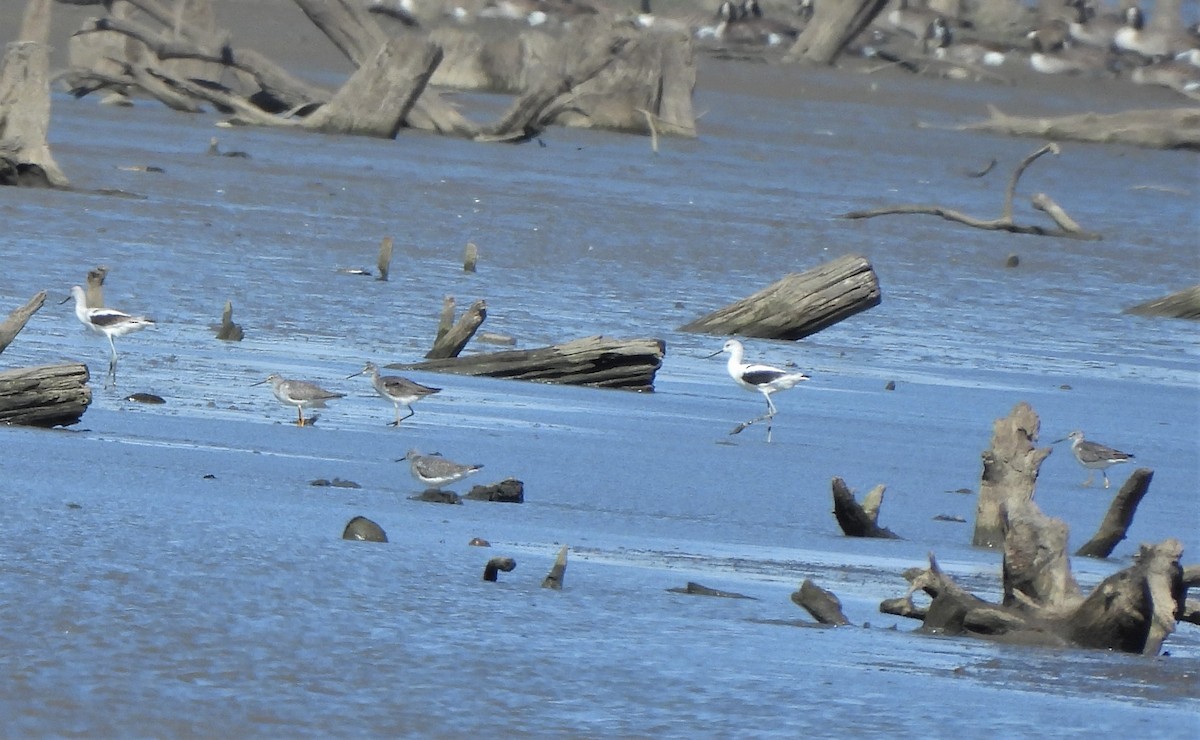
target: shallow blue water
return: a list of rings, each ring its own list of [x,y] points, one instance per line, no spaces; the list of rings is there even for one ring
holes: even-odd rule
[[[1025,399],[1041,414],[1045,443],[1079,427],[1156,471],[1151,490],[1113,561],[1076,561],[1074,572],[1086,589],[1128,562],[1138,543],[1180,537],[1190,563],[1200,551],[1200,352],[1193,323],[1127,317],[1120,309],[1196,282],[1196,155],[1074,145],[1029,170],[1020,192],[1046,191],[1104,241],[1080,242],[980,232],[914,216],[843,222],[841,211],[896,202],[945,202],[976,215],[996,214],[1010,168],[1040,142],[890,125],[931,115],[895,106],[906,85],[925,96],[927,82],[820,72],[807,79],[809,99],[699,89],[703,137],[650,152],[645,138],[554,129],[543,146],[486,146],[409,133],[384,143],[273,131],[212,129],[213,116],[178,116],[148,104],[126,111],[55,99],[53,153],[76,186],[128,189],[146,199],[21,191],[5,193],[0,300],[14,307],[43,287],[63,296],[95,264],[109,264],[108,304],[157,317],[159,328],[120,339],[120,392],[100,389],[82,423],[68,432],[0,428],[5,455],[0,583],[0,714],[10,735],[484,735],[731,736],[904,733],[1084,734],[1096,730],[1190,737],[1199,707],[1200,638],[1183,625],[1162,659],[1018,648],[911,634],[916,623],[878,614],[879,601],[905,592],[901,572],[935,552],[944,567],[983,597],[997,598],[999,557],[969,548],[970,525],[933,520],[939,513],[972,518],[980,461],[994,420]],[[652,395],[412,373],[413,379],[445,388],[397,430],[385,426],[393,411],[355,373],[365,362],[416,361],[431,343],[443,295],[488,300],[486,329],[511,334],[526,348],[594,334],[663,337],[669,350]],[[733,386],[712,353],[720,339],[676,333],[675,327],[796,271],[848,252],[871,258],[883,288],[883,304],[799,343],[748,342],[754,358],[799,364],[813,380],[780,397],[774,444],[756,427],[729,438],[732,425],[760,413],[761,399]],[[417,487],[398,458],[411,446],[486,465],[478,483],[514,476],[526,482],[526,504],[446,507],[407,500]],[[68,307],[47,303],[3,356],[6,367],[82,359],[102,378],[108,346],[77,324]],[[1073,547],[1094,533],[1110,500],[1060,446],[1042,468],[1037,502],[1070,525]],[[833,475],[860,491],[888,484],[881,521],[904,540],[858,542],[841,537],[829,512]],[[274,371],[348,392],[306,430],[256,382]],[[838,594],[859,629],[817,629],[787,597],[807,577]],[[339,275],[337,267],[373,267],[380,238],[396,238],[391,281]],[[386,528],[388,545],[341,542],[344,523],[360,513]],[[890,96],[878,106],[831,102],[835,87],[876,84]],[[713,601],[666,592],[691,580],[757,598]],[[225,299],[248,335],[237,345],[211,339]],[[562,544],[572,552],[562,593],[538,588]],[[486,585],[479,575],[491,555],[512,555],[519,568]],[[225,148],[250,151],[249,161],[204,156],[214,131]],[[120,400],[134,390],[164,395],[166,406],[137,406]],[[480,245],[479,273],[459,268],[467,240]],[[991,156],[1004,162],[989,179],[961,177]],[[355,480],[361,489],[311,487],[314,478]],[[163,166],[162,175],[119,170],[131,163]],[[980,95],[942,82],[947,95]]]

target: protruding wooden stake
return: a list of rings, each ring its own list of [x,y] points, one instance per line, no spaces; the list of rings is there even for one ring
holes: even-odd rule
[[[221,327],[216,335],[216,339],[227,341],[241,341],[244,337],[244,332],[242,328],[232,321],[232,305],[231,301],[226,301],[223,311]]]
[[[803,608],[819,623],[839,626],[851,624],[843,613],[840,601],[834,593],[818,586],[806,577],[799,590],[791,594],[791,599],[794,603]]]
[[[87,287],[85,293],[86,303],[89,308],[100,308],[104,307],[103,285],[109,269],[106,265],[100,265],[88,272],[86,280]]]
[[[482,300],[476,300],[472,305],[453,326],[439,337],[435,342],[432,348],[426,355],[426,359],[456,358],[486,318],[486,303]],[[443,310],[443,320],[446,315]]]
[[[377,279],[381,281],[388,281],[390,262],[392,257],[393,245],[393,238],[389,236],[381,240],[377,264],[379,274]]]
[[[556,590],[561,590],[567,562],[568,545],[563,545],[558,554],[555,563],[548,574],[544,579],[542,583],[542,587]]]
[[[475,273],[478,257],[478,249],[475,244],[470,242],[465,246],[463,268],[464,272]]]

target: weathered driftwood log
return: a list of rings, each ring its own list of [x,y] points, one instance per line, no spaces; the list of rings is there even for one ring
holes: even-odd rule
[[[989,120],[958,126],[956,130],[974,130],[1063,141],[1068,140],[1103,143],[1128,144],[1147,148],[1200,150],[1200,107],[1169,109],[1135,110],[1112,114],[1083,113],[1050,118],[1009,116],[989,104]]]
[[[1031,499],[1023,499],[1019,497],[1001,504],[1003,547],[1002,577],[1003,583],[1003,605],[1007,607],[1027,607],[1038,610],[1040,614],[1054,616],[1068,612],[1076,608],[1082,600],[1080,589],[1072,574],[1067,549],[1069,528],[1063,521],[1045,516]]]
[[[1160,298],[1141,303],[1124,310],[1123,312],[1136,315],[1200,320],[1200,284]]]
[[[1041,422],[1029,403],[1022,402],[1017,404],[1007,417],[995,421],[990,449],[982,453],[983,467],[972,544],[979,547],[998,547],[1003,545],[1004,531],[1002,508],[1006,505],[1012,507],[1018,502],[1032,500],[1040,466],[1052,449],[1034,447]]]
[[[680,331],[684,331],[723,335],[738,334],[743,336],[792,340],[801,339],[880,303],[881,293],[877,277],[869,261],[865,257],[846,255],[803,273],[792,273],[753,295],[680,327]]]
[[[49,57],[47,44],[37,41],[22,41],[8,44],[0,65],[0,185],[42,187],[67,187],[69,182],[52,157],[47,138],[50,120]],[[48,0],[35,0],[35,4],[44,3],[48,6]]]
[[[813,15],[789,50],[785,61],[803,60],[821,64],[832,64],[851,40],[860,34],[883,9],[890,0],[855,0],[833,3],[815,3]]]
[[[894,532],[877,524],[878,509],[882,501],[884,486],[878,486],[870,492],[861,505],[857,502],[844,480],[839,477],[833,477],[832,484],[834,514],[844,534],[851,537],[900,538]]]
[[[428,360],[451,359],[456,358],[472,337],[486,318],[487,313],[485,300],[477,300],[472,305],[448,330],[443,331],[440,322],[438,334],[433,346],[426,356]],[[453,298],[448,297],[450,302],[451,312],[453,311]]]
[[[17,369],[0,372],[0,423],[43,427],[64,426],[77,423],[90,404],[92,391],[88,385],[89,375],[86,365],[77,363]]]
[[[464,499],[494,502],[513,503],[524,503],[524,486],[522,481],[512,478],[508,478],[497,483],[489,485],[475,485],[464,495]]]
[[[665,351],[665,342],[657,339],[642,339],[624,340],[594,336],[547,347],[530,350],[509,350],[449,359],[431,360],[412,364],[388,365],[396,369],[413,369],[571,385],[583,385],[639,391],[652,391],[655,373],[661,367]]]
[[[753,597],[734,592],[723,591],[702,585],[698,583],[689,581],[685,587],[674,587],[667,590],[670,592],[691,595],[698,595],[722,598],[749,599],[755,599]]]
[[[30,318],[44,305],[47,295],[46,291],[41,291],[30,299],[24,306],[14,309],[0,327],[0,354],[4,351],[24,327]]]
[[[806,578],[801,585],[800,589],[792,593],[790,598],[794,603],[803,608],[819,623],[839,626],[851,624],[842,611],[841,602],[834,593],[818,586],[810,580]]]
[[[1139,468],[1128,478],[1114,498],[1100,526],[1091,539],[1076,551],[1075,555],[1102,558],[1107,558],[1119,542],[1125,539],[1128,528],[1132,523],[1136,509],[1147,492],[1153,477],[1153,471],[1147,468]]]
[[[555,590],[561,590],[567,564],[568,545],[563,545],[558,552],[555,562],[551,569],[541,584],[543,588],[547,588]]]
[[[1102,238],[1098,234],[1084,230],[1045,194],[1036,194],[1033,198],[1033,207],[1045,213],[1055,221],[1057,228],[1015,223],[1013,215],[1013,203],[1018,182],[1025,169],[1036,159],[1047,153],[1059,154],[1060,150],[1057,144],[1050,142],[1029,155],[1018,165],[1011,177],[1004,199],[1001,216],[993,219],[980,219],[940,205],[901,205],[844,213],[841,218],[862,219],[886,215],[911,214],[935,215],[950,221],[981,229],[1089,240],[1096,240]]]
[[[373,521],[363,516],[356,516],[347,523],[342,535],[342,539],[361,541],[380,542],[384,543],[388,542],[386,534],[382,527]]]
[[[499,571],[510,572],[515,569],[516,563],[514,559],[510,557],[493,557],[487,562],[483,576],[483,580],[489,582],[497,582]]]

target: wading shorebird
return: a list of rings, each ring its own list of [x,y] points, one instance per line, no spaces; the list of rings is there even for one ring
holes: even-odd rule
[[[378,367],[372,362],[367,362],[362,370],[349,376],[351,378],[365,374],[369,375],[371,384],[379,395],[394,403],[396,418],[390,425],[399,427],[402,421],[414,415],[412,404],[430,395],[440,392],[440,388],[425,386],[400,376],[381,376]],[[408,410],[408,414],[401,418],[399,409],[403,404]]]
[[[303,415],[303,409],[307,406],[318,408],[324,407],[326,401],[344,397],[344,394],[328,391],[311,382],[285,379],[278,374],[273,373],[263,380],[251,385],[255,386],[270,383],[274,395],[282,403],[296,406],[298,414],[297,426],[306,426],[306,421]]]
[[[410,471],[413,477],[431,490],[439,490],[442,486],[452,484],[477,472],[482,469],[483,465],[466,465],[458,463],[437,455],[422,455],[415,449],[410,449],[401,460],[408,460],[410,467]]]
[[[1056,441],[1055,444],[1071,439],[1071,449],[1076,460],[1084,467],[1090,470],[1089,478],[1082,484],[1089,487],[1094,479],[1094,470],[1101,470],[1104,481],[1105,488],[1109,488],[1110,483],[1105,470],[1112,465],[1125,463],[1134,458],[1132,454],[1122,452],[1104,445],[1084,439],[1084,432],[1076,430],[1062,439]]]
[[[747,390],[760,392],[766,400],[767,412],[764,416],[737,425],[729,434],[737,434],[756,422],[767,420],[767,442],[771,441],[771,420],[777,411],[770,394],[795,387],[798,383],[810,379],[805,374],[797,372],[788,372],[779,368],[760,364],[750,364],[743,362],[744,348],[741,342],[735,339],[728,339],[720,350],[708,356],[713,357],[726,351],[730,355],[727,364],[727,371],[734,381]]]
[[[152,319],[142,316],[136,316],[111,308],[88,308],[85,290],[77,285],[72,287],[70,295],[59,303],[61,304],[75,298],[75,314],[79,321],[96,333],[106,336],[110,344],[110,359],[108,380],[114,387],[116,380],[117,354],[115,349],[114,336],[122,336],[156,324]]]

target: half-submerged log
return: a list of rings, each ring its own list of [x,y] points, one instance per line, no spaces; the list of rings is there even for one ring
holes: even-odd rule
[[[483,580],[489,582],[497,582],[499,572],[510,572],[515,569],[516,563],[514,559],[510,557],[494,557],[487,562],[483,576]]]
[[[493,502],[512,503],[524,503],[524,487],[523,482],[514,478],[508,478],[497,483],[489,485],[475,485],[464,495],[464,499]]]
[[[1125,313],[1144,316],[1189,319],[1200,321],[1200,284],[1160,298],[1141,303],[1124,310]]]
[[[221,323],[215,338],[224,341],[242,341],[244,337],[244,331],[241,326],[232,321],[232,305],[231,301],[226,301],[223,310]]]
[[[92,395],[88,382],[90,376],[86,365],[77,363],[24,368],[0,372],[0,423],[42,427],[65,426],[79,422],[90,403]]]
[[[554,564],[542,583],[542,587],[554,590],[561,590],[563,585],[563,581],[567,564],[568,545],[563,545],[558,553]]]
[[[973,130],[1062,141],[1068,140],[1101,143],[1127,144],[1146,148],[1200,150],[1200,107],[1134,110],[1111,114],[1084,113],[1055,117],[1024,117],[1007,115],[994,106],[988,105],[989,120],[958,126],[956,130]]]
[[[685,587],[674,587],[667,590],[670,592],[691,595],[698,595],[722,598],[747,599],[755,599],[753,597],[734,592],[729,592],[716,589],[694,582],[689,581]]]
[[[665,343],[658,339],[639,339],[625,340],[594,336],[547,347],[530,350],[509,350],[449,359],[429,360],[425,362],[388,366],[397,369],[422,370],[523,380],[557,384],[582,385],[638,391],[652,391],[656,372],[661,367],[665,351]]]
[[[803,60],[820,64],[832,64],[850,41],[860,34],[883,9],[890,0],[846,0],[842,2],[824,3],[814,3],[813,15],[788,52],[785,61]]]
[[[881,301],[881,292],[877,277],[869,261],[865,257],[846,255],[806,272],[790,274],[764,289],[744,299],[680,327],[681,331],[723,335],[738,334],[744,336],[774,339],[797,340],[815,333],[853,315],[878,305]]]
[[[1003,507],[1032,500],[1041,464],[1051,452],[1051,448],[1036,449],[1035,445],[1040,427],[1040,419],[1028,403],[1019,402],[1008,416],[994,421],[991,447],[981,455],[983,465],[972,544],[978,547],[996,548],[1003,545]]]
[[[1147,492],[1153,476],[1153,471],[1147,468],[1139,468],[1128,478],[1114,498],[1102,522],[1093,537],[1076,551],[1076,555],[1100,558],[1107,558],[1119,542],[1125,539],[1128,528],[1132,523],[1136,509]]]
[[[841,603],[835,594],[818,586],[806,577],[798,591],[792,593],[790,598],[794,603],[803,608],[819,623],[837,626],[850,625],[849,621],[843,613]]]
[[[862,504],[856,501],[845,481],[839,477],[833,477],[832,484],[834,514],[844,534],[851,537],[866,537],[900,539],[897,535],[889,529],[881,527],[877,524],[878,511],[881,504],[885,487],[881,485],[873,489],[864,499]]]

